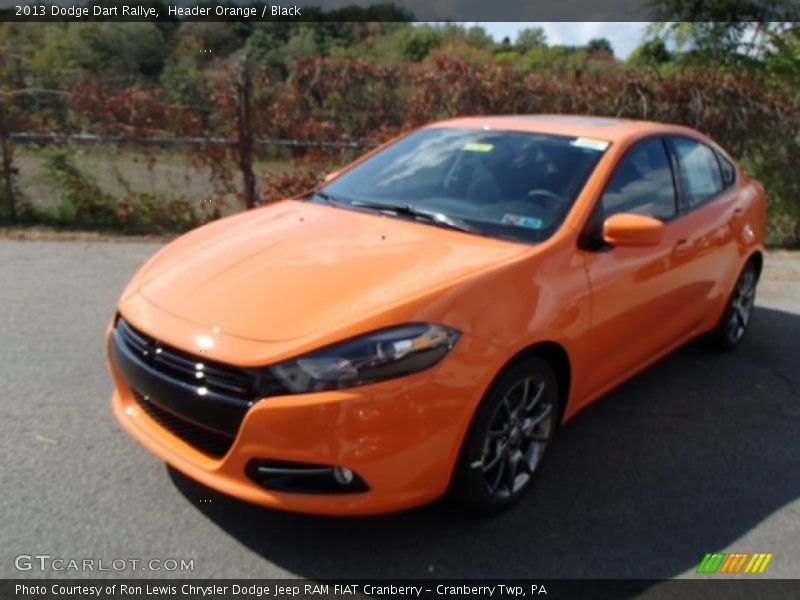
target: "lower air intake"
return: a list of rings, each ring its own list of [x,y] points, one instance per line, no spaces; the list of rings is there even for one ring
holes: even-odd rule
[[[134,396],[138,404],[148,415],[162,427],[197,450],[213,458],[222,458],[230,449],[235,438],[195,424],[164,409],[147,397],[134,391]]]

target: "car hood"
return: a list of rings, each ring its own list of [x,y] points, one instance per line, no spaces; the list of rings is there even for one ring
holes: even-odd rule
[[[143,268],[132,287],[150,303],[181,318],[235,336],[262,341],[284,341],[347,326],[410,302],[476,272],[494,268],[524,253],[528,247],[402,219],[299,201],[284,201],[204,226],[172,242]]]

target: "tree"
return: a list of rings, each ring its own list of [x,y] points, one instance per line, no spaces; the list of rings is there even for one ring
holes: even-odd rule
[[[441,46],[445,38],[443,31],[439,28],[428,25],[423,25],[419,26],[413,26],[399,33],[403,55],[409,60],[413,62],[418,62],[425,58],[433,50]]]
[[[753,72],[759,71],[764,61],[781,52],[784,47],[783,40],[797,30],[797,23],[800,19],[800,8],[795,0],[723,0],[719,2],[687,2],[683,0],[656,0],[657,17],[663,20],[652,24],[647,35],[648,39],[657,39],[674,44],[685,62],[712,63],[733,69],[748,68]]]
[[[198,40],[206,58],[219,58],[229,56],[241,48],[252,34],[250,27],[238,22],[190,21],[183,24],[178,33],[176,50],[180,50],[180,41],[188,37]]]
[[[5,99],[4,94],[0,93],[0,156],[2,167],[2,171],[3,185],[2,189],[3,195],[3,206],[4,220],[8,223],[15,223],[17,218],[16,211],[16,202],[14,184],[14,176],[16,171],[13,165],[13,157],[12,150],[9,139],[9,133],[6,121]]]
[[[206,68],[210,65],[213,55],[204,52],[199,41],[194,38],[184,37],[181,41],[179,50],[172,53],[161,74],[160,82],[165,91],[167,100],[172,103],[183,106],[190,107],[201,115],[205,124],[214,107],[210,97],[211,92]]]
[[[246,50],[235,62],[234,67],[236,80],[237,116],[237,147],[238,161],[243,180],[245,204],[247,209],[253,208],[260,203],[253,167],[254,132],[252,120],[253,102],[252,104],[254,70],[252,58]]]
[[[586,50],[589,55],[606,54],[613,56],[614,52],[611,44],[607,38],[594,38],[587,43]]]
[[[769,76],[778,81],[784,81],[796,88],[800,87],[800,23],[793,23],[784,33],[784,35],[777,37],[773,40],[775,50],[766,57],[765,63]]]
[[[131,23],[111,22],[70,22],[67,27],[53,28],[32,58],[33,63],[47,69],[80,69],[94,76],[133,79],[143,76],[152,77],[159,75],[167,59],[170,49],[161,30],[154,23],[140,22]]]
[[[9,79],[9,72],[6,53],[0,48],[0,176],[2,180],[2,186],[0,186],[0,195],[3,201],[2,213],[3,219],[6,223],[15,223],[17,219],[17,203],[15,183],[14,179],[17,171],[13,163],[13,148],[10,141],[11,126],[9,122],[9,110],[10,104],[8,100],[12,98],[15,91],[9,89],[5,82]]]
[[[547,42],[547,37],[542,27],[534,27],[524,29],[518,32],[515,42],[515,44],[522,52],[526,52],[536,47],[546,46]]]
[[[319,52],[319,49],[315,40],[314,32],[310,28],[304,27],[300,27],[289,39],[283,48],[284,60],[286,64],[290,64],[296,60],[309,57]]]
[[[667,63],[672,60],[672,56],[663,40],[658,38],[643,41],[632,53],[628,59],[629,63],[636,66],[655,66]]]
[[[469,28],[466,32],[465,38],[468,44],[475,47],[483,49],[493,45],[493,40],[483,27],[475,25]]]

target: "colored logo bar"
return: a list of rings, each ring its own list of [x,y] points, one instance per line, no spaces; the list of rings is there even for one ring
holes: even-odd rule
[[[707,574],[721,573],[732,574],[746,573],[755,574],[763,573],[774,555],[770,553],[707,553],[704,557],[697,569],[696,573]]]

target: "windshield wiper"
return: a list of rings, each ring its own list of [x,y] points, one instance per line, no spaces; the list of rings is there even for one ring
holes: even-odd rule
[[[461,220],[439,212],[416,208],[409,205],[399,205],[375,202],[355,200],[349,203],[355,207],[378,210],[384,212],[390,212],[398,215],[407,216],[417,219],[422,220],[441,226],[469,233],[476,233],[476,229]]]
[[[316,190],[311,194],[311,198],[315,196],[321,198],[329,204],[336,206],[345,206],[348,204],[346,202],[342,201],[335,196],[327,192]]]

